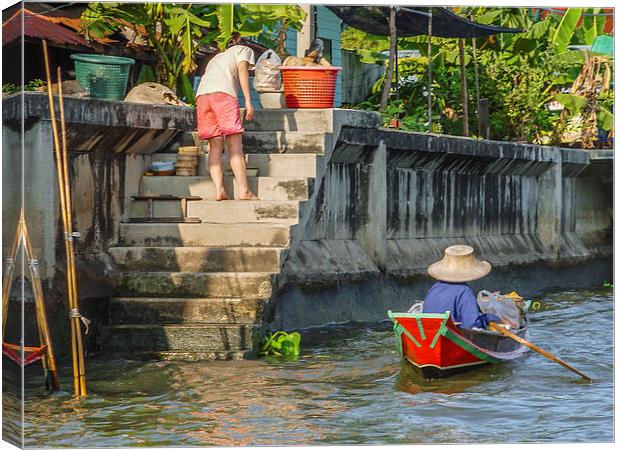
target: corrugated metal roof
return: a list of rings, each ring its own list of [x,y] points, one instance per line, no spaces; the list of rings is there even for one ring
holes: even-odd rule
[[[2,32],[3,46],[20,38],[23,32],[24,36],[35,38],[45,39],[57,44],[67,44],[92,48],[94,47],[80,35],[73,31],[59,24],[55,24],[37,14],[25,9],[23,12],[23,31],[22,28],[22,22],[21,11],[16,12],[11,18],[3,23],[2,28]]]

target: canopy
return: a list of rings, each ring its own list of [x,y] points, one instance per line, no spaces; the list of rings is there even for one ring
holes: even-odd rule
[[[455,14],[445,8],[433,7],[431,11],[432,17],[432,36],[451,38],[468,38],[485,36],[503,33],[517,33],[523,30],[485,25],[470,21]],[[339,17],[343,22],[350,26],[375,35],[389,36],[389,29],[388,20],[391,6],[338,6],[326,5],[326,7]],[[428,8],[416,8],[397,6],[396,25],[399,37],[405,37],[421,35],[428,35],[430,14]]]

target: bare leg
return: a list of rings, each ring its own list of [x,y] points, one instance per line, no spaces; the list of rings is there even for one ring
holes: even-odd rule
[[[226,142],[229,152],[230,164],[239,188],[239,192],[238,199],[243,200],[258,200],[258,198],[255,194],[251,192],[248,185],[245,160],[243,152],[242,139],[242,133],[238,133],[226,136]]]
[[[224,148],[224,138],[220,136],[210,139],[209,160],[209,169],[210,175],[215,185],[216,193],[216,201],[226,200],[229,199],[224,187],[222,159]]]

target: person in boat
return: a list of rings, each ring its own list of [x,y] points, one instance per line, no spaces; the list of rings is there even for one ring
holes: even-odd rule
[[[425,296],[423,304],[423,313],[443,313],[449,311],[453,320],[457,326],[464,328],[474,328],[485,329],[490,322],[502,323],[501,319],[493,314],[484,314],[480,312],[475,295],[467,283],[484,277],[490,273],[492,267],[490,263],[476,258],[472,247],[467,245],[454,245],[445,249],[443,258],[429,266],[427,270],[429,274],[438,281],[433,284]]]
[[[209,173],[215,184],[217,201],[230,199],[225,190],[222,163],[222,155],[226,146],[230,156],[230,164],[239,187],[238,200],[258,200],[257,196],[249,189],[242,141],[243,129],[237,96],[240,87],[245,99],[245,120],[252,120],[254,112],[250,97],[249,71],[254,70],[255,60],[253,51],[239,33],[235,31],[227,45],[227,50],[214,56],[207,65],[196,94],[198,136],[202,140],[209,140]]]

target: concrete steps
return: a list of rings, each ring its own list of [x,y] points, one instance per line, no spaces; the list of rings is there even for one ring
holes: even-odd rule
[[[254,325],[236,324],[124,324],[122,325],[110,325],[102,327],[101,339],[103,344],[108,351],[115,353],[126,353],[130,348],[132,353],[147,353],[170,352],[189,353],[204,352],[208,353],[217,352],[223,354],[230,352],[251,352],[254,347],[254,340],[258,337],[259,328]]]
[[[258,176],[263,177],[290,178],[290,177],[305,178],[315,178],[324,166],[324,156],[317,154],[304,153],[292,154],[256,153],[254,154],[245,154],[246,163],[249,168],[258,168]],[[151,161],[177,161],[177,153],[156,153],[151,156]],[[204,176],[208,176],[208,155],[199,158],[197,171],[197,175]],[[142,179],[153,178],[167,178],[165,177],[145,177]],[[175,177],[173,178],[184,178],[186,177]]]
[[[136,297],[211,297],[226,298],[233,297],[259,299],[267,299],[271,296],[276,274],[267,272],[163,272],[120,272],[117,278],[117,290],[121,296]]]
[[[110,299],[110,325],[134,324],[138,323],[153,324],[172,324],[187,323],[202,324],[206,323],[217,324],[253,324],[260,320],[266,299],[216,298],[167,298],[117,297]]]
[[[228,271],[243,272],[276,272],[280,270],[281,258],[284,248],[279,247],[143,247],[129,246],[131,247],[116,247],[109,249],[109,253],[113,259],[118,269],[125,271],[160,271],[183,272],[224,272]]]
[[[101,334],[101,345],[106,352],[135,359],[157,359],[186,361],[247,358],[255,356],[256,343],[261,335],[264,310],[270,299],[291,240],[314,188],[314,180],[324,172],[325,154],[332,147],[333,110],[319,111],[292,110],[263,113],[248,125],[244,137],[244,148],[250,189],[260,197],[258,201],[215,201],[215,187],[208,170],[209,158],[206,153],[199,156],[196,176],[143,176],[135,194],[199,196],[202,200],[187,202],[187,216],[201,218],[202,223],[120,223],[118,246],[107,250],[116,268],[116,296],[109,300],[109,319]],[[180,217],[180,201],[153,201],[154,217]],[[151,161],[177,161],[177,145],[194,145],[192,134],[186,132],[181,142],[169,147],[168,153],[151,154]],[[148,216],[148,202],[143,200],[127,201],[126,220]],[[235,179],[226,172],[229,167],[227,151],[224,155],[225,187],[230,196],[238,192]]]
[[[148,194],[193,195],[201,197],[206,200],[215,200],[215,185],[211,178],[207,176],[186,177],[182,176],[147,176],[142,178],[142,194]],[[262,200],[269,201],[279,201],[302,200],[309,198],[312,193],[313,179],[304,177],[296,178],[279,178],[268,176],[264,177],[248,177],[249,188]],[[224,185],[228,194],[238,196],[238,186],[233,177],[224,176]]]
[[[119,246],[137,246],[158,247],[165,246],[178,247],[182,246],[189,247],[209,246],[224,247],[288,247],[291,237],[292,227],[286,224],[264,223],[252,223],[230,224],[223,225],[211,223],[189,224],[143,224],[121,223],[119,233]]]
[[[267,201],[263,200],[233,201],[200,200],[187,202],[187,216],[201,218],[203,222],[224,224],[261,222],[266,223],[279,223],[294,224],[298,222],[302,201]],[[176,200],[165,201],[161,200],[153,203],[154,217],[179,217],[181,213],[180,202]],[[144,200],[133,200],[130,205],[130,218],[148,217],[148,202]]]
[[[244,153],[299,153],[324,154],[331,144],[331,135],[324,132],[274,131],[252,131],[244,133],[243,139]]]

